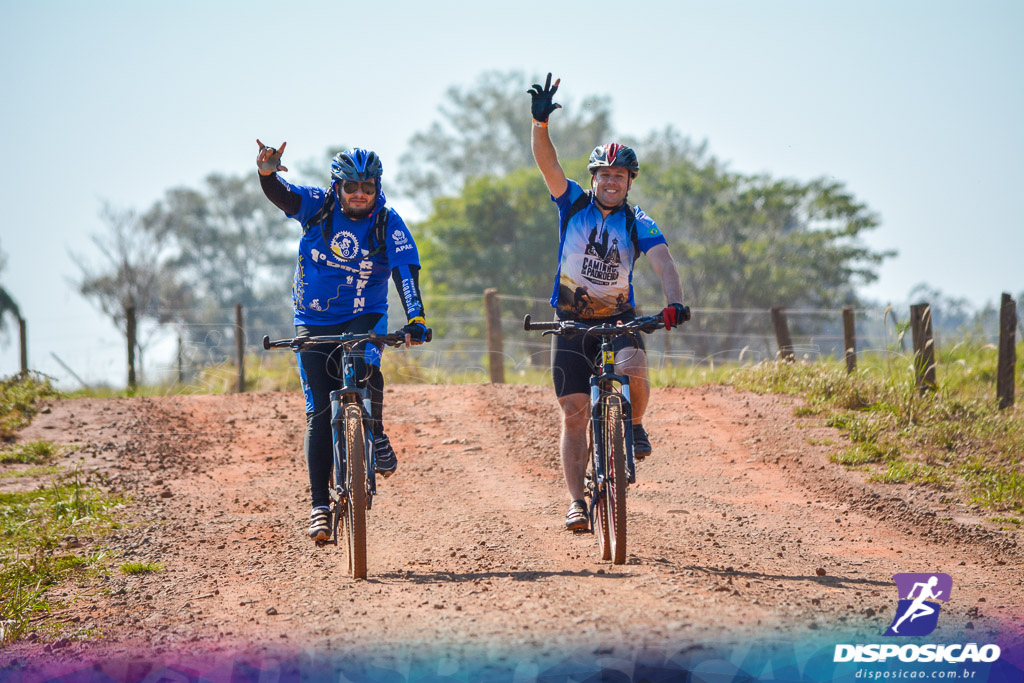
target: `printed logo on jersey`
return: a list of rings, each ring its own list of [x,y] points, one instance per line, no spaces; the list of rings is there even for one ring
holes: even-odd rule
[[[340,231],[334,235],[331,241],[331,249],[334,254],[344,259],[355,259],[359,254],[359,243],[354,234],[348,231]]]
[[[940,609],[940,603],[948,602],[952,588],[952,578],[946,573],[900,573],[892,577],[897,586],[899,599],[896,614],[885,636],[923,636],[932,633],[937,625]]]
[[[615,283],[619,277],[619,268],[621,261],[617,238],[612,238],[609,244],[609,231],[605,227],[598,236],[597,226],[590,231],[580,274],[586,280],[594,284],[605,285]]]
[[[392,234],[392,238],[395,244],[400,245],[405,244],[408,240],[407,236],[402,230],[396,229]]]

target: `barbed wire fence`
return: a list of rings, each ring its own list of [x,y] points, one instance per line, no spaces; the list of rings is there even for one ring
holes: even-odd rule
[[[550,340],[523,329],[524,315],[540,321],[555,319],[548,299],[502,294],[496,290],[478,294],[433,295],[427,297],[428,322],[434,330],[433,342],[417,349],[413,359],[394,365],[396,372],[431,382],[503,381],[550,368]],[[844,309],[801,308],[783,310],[788,338],[784,345],[772,310],[693,307],[691,321],[669,332],[660,332],[646,338],[649,367],[655,370],[688,366],[705,366],[710,369],[726,364],[749,364],[785,356],[804,361],[845,358],[851,330],[844,321]],[[262,354],[261,337],[284,338],[294,335],[290,300],[279,304],[251,307],[241,311],[242,321],[237,307],[203,310],[204,322],[166,324],[144,323],[137,330],[142,383],[173,382],[195,390],[244,390],[244,381],[238,368],[238,358]],[[912,358],[915,352],[911,311],[877,307],[845,310],[855,334],[855,354],[884,354],[890,357]],[[1003,356],[1007,331],[1014,335],[1021,326],[1015,315],[1008,331],[1006,319],[973,332],[974,341],[999,347]],[[54,351],[50,354],[83,385],[88,383]],[[1016,302],[1004,295],[1002,310],[1016,312]],[[165,318],[182,318],[188,311],[158,311]],[[391,301],[392,320],[402,305]],[[99,339],[98,345],[111,346],[111,339]],[[945,340],[940,332],[935,342],[941,347]],[[94,367],[81,374],[95,378]],[[75,340],[79,349],[90,340]],[[390,325],[397,330],[405,319]],[[125,342],[119,339],[122,359]],[[934,311],[936,319],[942,315],[941,309]],[[640,308],[642,314],[658,313]]]

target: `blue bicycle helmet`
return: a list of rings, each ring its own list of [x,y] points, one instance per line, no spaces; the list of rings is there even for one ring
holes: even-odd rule
[[[382,163],[375,152],[359,148],[353,148],[338,154],[332,159],[331,174],[333,180],[341,182],[346,181],[362,181],[379,179],[382,175]]]

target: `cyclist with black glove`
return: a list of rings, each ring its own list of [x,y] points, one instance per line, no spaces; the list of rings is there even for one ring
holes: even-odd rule
[[[318,336],[375,331],[383,335],[389,333],[387,316],[388,280],[392,278],[401,297],[408,323],[404,328],[407,346],[423,343],[427,331],[419,283],[420,266],[417,247],[401,216],[387,205],[382,186],[382,164],[375,152],[355,147],[333,157],[329,188],[291,185],[278,174],[288,169],[280,163],[287,143],[275,149],[258,141],[257,163],[261,187],[272,203],[303,226],[293,284],[295,336]],[[329,345],[299,352],[298,363],[304,395],[307,427],[304,445],[313,506],[308,534],[316,541],[330,537],[328,486],[332,465],[330,392],[340,386],[340,349]],[[387,478],[397,469],[397,458],[383,427],[384,379],[380,369],[382,346],[368,343],[357,347],[356,371],[370,391],[376,470]]]
[[[589,158],[590,191],[566,178],[548,131],[549,116],[562,106],[553,101],[561,79],[552,84],[550,73],[544,85],[536,84],[531,88],[533,122],[531,140],[534,158],[559,212],[559,258],[551,301],[558,319],[605,325],[636,318],[632,281],[633,265],[641,253],[646,254],[660,280],[667,304],[661,313],[667,330],[690,319],[689,307],[684,306],[680,278],[666,241],[655,222],[640,209],[627,203],[627,194],[640,169],[635,152],[627,146],[611,143],[596,147]],[[573,531],[588,527],[587,509],[584,500],[584,479],[587,463],[587,429],[590,417],[589,382],[593,360],[599,348],[597,339],[584,335],[552,337],[552,371],[555,389],[562,412],[560,451],[571,502],[565,526]],[[641,460],[653,451],[642,421],[650,394],[647,378],[647,361],[642,337],[637,339],[638,349],[628,335],[616,337],[616,371],[630,376],[630,396],[633,412],[634,455]],[[584,287],[590,303],[582,312],[571,294]]]

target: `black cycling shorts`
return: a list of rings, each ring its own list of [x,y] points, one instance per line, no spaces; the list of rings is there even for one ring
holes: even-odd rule
[[[590,379],[595,373],[596,364],[600,351],[600,338],[594,335],[580,333],[570,337],[559,335],[553,336],[551,354],[552,376],[556,393],[559,398],[570,394],[581,393],[590,394]],[[612,345],[617,361],[624,360],[633,349],[646,350],[643,335],[637,335],[635,341],[631,335],[619,335],[613,339]],[[620,315],[608,318],[580,320],[581,324],[602,325],[633,321],[636,316],[634,311],[629,311]]]

